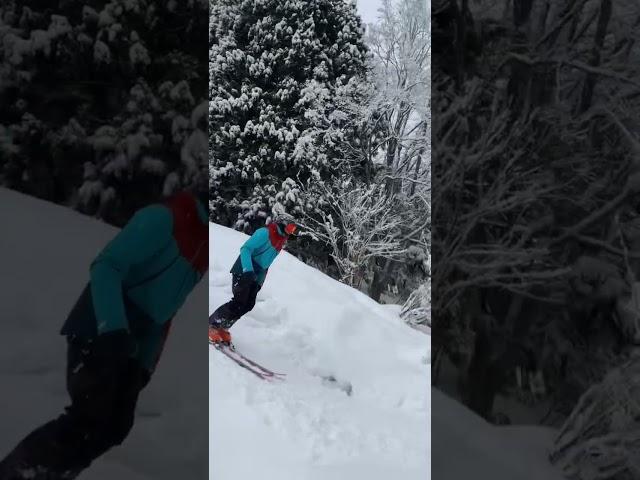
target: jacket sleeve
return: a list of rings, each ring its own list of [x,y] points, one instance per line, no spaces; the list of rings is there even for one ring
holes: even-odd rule
[[[268,241],[269,243],[268,230],[265,228],[259,228],[244,244],[240,250],[240,256],[243,273],[246,272],[250,272],[254,271],[252,258],[253,254],[263,248]]]
[[[132,266],[146,261],[167,245],[172,236],[173,220],[170,210],[160,205],[156,205],[140,210],[101,252],[91,265],[90,274],[93,303],[97,324],[97,330],[98,334],[121,329],[128,329],[128,321],[126,317],[123,295],[123,281]]]

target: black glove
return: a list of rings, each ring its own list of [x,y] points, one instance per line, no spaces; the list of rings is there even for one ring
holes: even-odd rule
[[[237,279],[233,285],[232,290],[235,298],[242,302],[246,302],[247,299],[251,293],[253,286],[257,284],[255,272],[250,272],[246,272],[240,275]]]
[[[135,341],[127,330],[121,329],[104,333],[94,338],[91,342],[91,353],[94,358],[121,364],[127,362],[130,357],[135,353],[137,346]]]
[[[238,286],[242,289],[249,289],[253,284],[257,282],[257,278],[255,272],[251,271],[249,272],[244,272],[240,277],[238,282]]]

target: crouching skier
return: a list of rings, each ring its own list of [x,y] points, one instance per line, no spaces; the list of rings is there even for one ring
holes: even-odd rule
[[[241,247],[239,256],[230,271],[232,275],[232,288],[233,298],[227,303],[221,306],[212,313],[209,318],[209,342],[214,343],[231,344],[231,335],[228,329],[239,319],[254,308],[257,295],[264,283],[269,268],[288,240],[298,235],[299,227],[289,215],[280,215],[265,227],[258,229]]]
[[[31,479],[35,480],[74,479],[96,459],[113,447],[123,442],[133,426],[136,405],[140,391],[147,385],[160,357],[173,317],[208,269],[208,192],[205,186],[191,193],[181,193],[162,204],[155,204],[139,210],[97,257],[90,267],[90,281],[70,313],[61,332],[67,339],[67,389],[72,401],[62,415],[32,432],[0,463],[0,480]]]

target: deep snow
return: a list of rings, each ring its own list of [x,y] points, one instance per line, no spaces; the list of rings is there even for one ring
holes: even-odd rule
[[[432,434],[435,439],[432,448],[432,475],[435,480],[454,480],[475,478],[497,480],[561,480],[565,478],[547,461],[547,451],[552,443],[555,431],[545,427],[523,426],[493,426],[437,389],[433,389],[433,410]]]
[[[334,280],[283,252],[273,264],[254,310],[241,319],[231,330],[238,351],[288,376],[284,383],[268,384],[239,368],[219,352],[210,348],[210,480],[216,480],[361,480],[386,480],[393,478],[424,480],[430,478],[430,337],[407,326],[390,309],[378,304],[360,292]],[[210,225],[210,312],[231,297],[229,270],[247,236],[217,225]],[[335,377],[336,383],[322,379],[329,376]],[[352,395],[347,394],[347,384],[352,387]]]
[[[60,414],[67,401],[64,373],[66,352],[64,339],[58,332],[68,312],[88,279],[89,265],[99,250],[117,233],[116,229],[66,208],[0,188],[0,388],[2,392],[2,413],[0,417],[0,459],[32,429]],[[137,422],[125,443],[96,462],[80,479],[146,479],[207,478],[207,445],[208,432],[207,417],[208,394],[206,381],[208,346],[204,339],[207,304],[207,279],[206,275],[176,318],[157,372],[140,399]]]
[[[431,408],[429,336],[400,324],[396,308],[378,305],[360,293],[334,281],[285,253],[277,259],[254,310],[232,329],[239,350],[290,376],[285,384],[265,385],[208,347],[204,339],[204,310],[211,311],[230,297],[230,276],[227,272],[244,238],[242,234],[212,225],[210,277],[205,278],[175,320],[159,370],[140,400],[137,423],[125,444],[98,460],[82,478],[150,480],[207,478],[207,458],[211,463],[208,477],[217,480],[289,480],[429,479],[443,480],[480,477],[496,480],[561,479],[545,458],[554,432],[540,427],[493,427],[445,395],[434,390]],[[0,188],[0,384],[3,394],[0,421],[0,457],[33,428],[59,414],[67,401],[64,382],[65,342],[57,331],[88,277],[88,264],[117,230],[68,209]],[[352,396],[319,377],[330,374],[354,387]],[[210,387],[204,381],[209,366]],[[435,440],[431,454],[431,429]]]

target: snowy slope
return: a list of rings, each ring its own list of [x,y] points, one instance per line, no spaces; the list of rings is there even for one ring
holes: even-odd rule
[[[2,391],[2,414],[0,418],[0,458],[33,428],[59,415],[67,402],[64,377],[66,349],[64,339],[58,333],[63,321],[87,280],[89,264],[101,247],[115,235],[116,229],[67,209],[0,188],[0,384]],[[207,390],[206,386],[207,344],[203,341],[207,293],[206,276],[176,319],[157,373],[141,396],[137,423],[126,442],[95,463],[81,479],[146,479],[207,478]]]
[[[561,480],[565,478],[547,461],[547,449],[552,443],[555,432],[549,428],[527,426],[523,427],[498,427],[492,425],[438,390],[433,389],[433,408],[432,434],[435,439],[432,449],[433,462],[432,467],[433,478],[439,480],[452,480],[478,478],[497,480]]]
[[[278,258],[272,267],[254,309],[231,329],[238,351],[274,369],[288,374],[286,383],[268,384],[239,368],[219,352],[210,348],[210,480],[386,480],[393,478],[424,480],[430,478],[430,337],[406,326],[391,312],[357,291],[335,281],[284,252]],[[216,225],[210,225],[210,312],[231,297],[230,268],[247,236]],[[336,384],[322,380],[330,375],[336,378]],[[352,395],[347,395],[347,385],[352,386]]]

